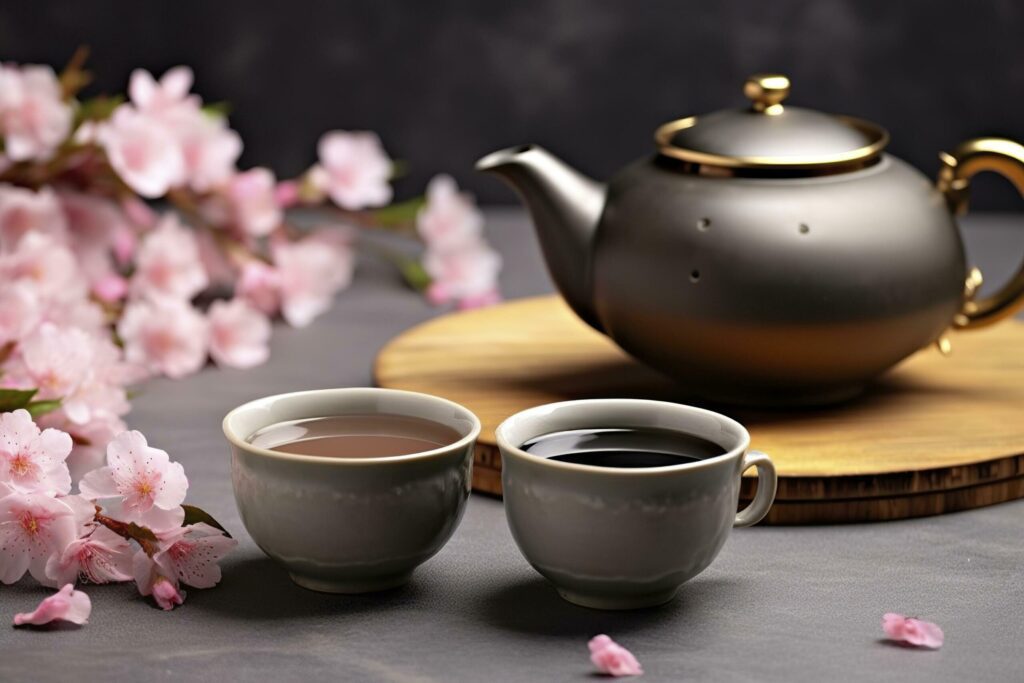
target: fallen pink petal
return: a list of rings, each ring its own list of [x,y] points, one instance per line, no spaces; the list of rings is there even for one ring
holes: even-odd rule
[[[80,625],[87,623],[91,612],[91,601],[87,594],[81,591],[74,590],[73,584],[68,583],[55,594],[42,600],[38,607],[33,612],[16,614],[13,620],[14,626],[31,625],[43,625],[56,621],[64,621]]]
[[[643,670],[639,662],[631,652],[617,643],[608,636],[601,634],[591,639],[588,644],[591,660],[598,672],[615,677],[638,676],[643,674]]]
[[[889,639],[917,647],[931,649],[940,649],[944,642],[944,634],[942,630],[937,624],[927,621],[905,616],[897,613],[886,613],[882,620],[882,627]]]

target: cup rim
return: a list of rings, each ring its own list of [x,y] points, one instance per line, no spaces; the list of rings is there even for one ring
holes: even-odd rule
[[[251,400],[236,407],[227,413],[221,423],[223,433],[231,445],[248,453],[277,460],[312,463],[329,466],[369,466],[429,459],[452,451],[471,446],[480,435],[481,423],[478,417],[466,407],[453,401],[427,393],[375,387],[343,387],[335,388],[303,390],[270,395]],[[402,395],[420,400],[443,404],[462,412],[470,421],[472,425],[470,432],[453,443],[430,450],[401,455],[359,458],[327,457],[281,452],[255,446],[239,436],[229,426],[229,421],[236,415],[270,401],[304,396],[332,394],[343,395],[358,392],[369,392]]]
[[[712,467],[731,458],[741,457],[750,447],[750,434],[744,425],[730,417],[718,412],[686,404],[647,399],[615,398],[580,399],[543,404],[520,411],[505,419],[495,430],[496,440],[500,449],[522,459],[558,469],[618,477],[624,476],[631,477],[651,476],[671,472],[697,470]],[[505,435],[510,421],[545,409],[598,404],[624,404],[706,415],[734,427],[740,433],[740,443],[723,454],[693,462],[655,467],[633,468],[615,468],[560,461],[530,453],[511,442]]]

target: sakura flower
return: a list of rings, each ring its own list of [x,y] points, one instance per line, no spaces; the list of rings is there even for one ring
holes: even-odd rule
[[[136,226],[143,228],[150,228],[155,225],[159,217],[157,213],[144,201],[134,195],[130,195],[121,200],[121,208],[128,220]],[[121,260],[127,261],[129,255],[120,253],[117,257]]]
[[[296,327],[304,327],[329,308],[336,292],[350,284],[354,266],[354,260],[350,246],[334,232],[324,230],[296,242],[277,244],[273,251],[273,258],[280,280],[281,304],[282,314],[288,323]]]
[[[158,565],[168,571],[168,577],[195,588],[211,588],[221,580],[221,571],[218,562],[237,545],[237,541],[228,537],[221,531],[205,523],[199,523],[160,533],[161,549],[153,558]]]
[[[931,622],[895,613],[887,613],[883,616],[882,627],[886,635],[892,640],[923,648],[938,649],[944,644],[944,633],[938,625]]]
[[[26,282],[0,283],[0,346],[18,340],[30,332],[38,323],[42,314],[36,288]]]
[[[277,313],[280,307],[281,289],[281,280],[280,273],[273,267],[261,261],[253,260],[245,263],[236,285],[236,295],[243,298],[259,310],[268,315],[273,315]]]
[[[440,175],[433,178],[428,185],[426,193],[426,204],[417,215],[416,222],[418,232],[430,249],[452,249],[467,243],[476,242],[482,234],[484,218],[470,196],[459,192],[454,180],[448,175]]]
[[[240,368],[247,368],[262,364],[269,356],[268,342],[271,332],[270,322],[265,315],[243,299],[235,299],[229,302],[222,300],[215,301],[210,307],[208,314],[210,333],[210,355],[218,365]]]
[[[159,579],[152,585],[151,592],[157,605],[166,611],[172,610],[175,606],[183,604],[186,594],[171,582],[165,579]]]
[[[189,116],[176,121],[176,133],[181,143],[185,161],[187,181],[190,187],[197,192],[206,192],[227,181],[234,172],[236,162],[242,151],[242,142],[240,137],[235,131],[228,128],[223,117],[213,117],[197,109]]]
[[[148,198],[156,198],[165,195],[168,190],[185,183],[186,161],[182,146],[174,132],[166,123],[154,117],[143,114],[127,103],[118,107],[110,118],[97,130],[97,139],[105,151],[110,164],[124,182],[139,195]]]
[[[92,609],[90,598],[85,592],[74,590],[73,583],[68,583],[55,594],[44,599],[32,613],[19,613],[15,615],[13,622],[15,626],[28,625],[42,625],[59,620],[81,625],[87,623]]]
[[[55,585],[46,574],[45,569],[50,557],[63,551],[76,538],[76,517],[71,508],[60,500],[41,493],[18,493],[14,492],[0,499],[0,582],[7,584],[17,582],[27,570],[39,582],[45,585]]]
[[[471,302],[478,297],[485,302],[493,299],[497,289],[497,278],[501,268],[502,260],[499,254],[481,240],[474,240],[452,249],[428,249],[423,260],[423,266],[434,282],[427,296],[435,303],[466,300]]]
[[[50,187],[44,187],[36,191],[0,183],[0,249],[13,250],[24,235],[31,233],[50,236],[57,242],[63,243],[67,238],[67,222],[56,195]]]
[[[4,139],[4,153],[14,161],[34,160],[45,161],[52,157],[53,153],[69,134],[72,118],[71,108],[63,101],[61,86],[52,68],[38,65],[28,65],[20,68],[10,65],[2,65],[0,69],[0,132]]]
[[[200,258],[199,248],[194,233],[182,226],[175,214],[167,214],[161,220],[157,227],[147,234],[138,250],[136,258],[136,271],[131,280],[132,294],[153,298],[170,298],[188,301],[207,286],[209,280]]]
[[[174,569],[168,566],[166,556],[158,558],[150,557],[144,550],[138,550],[133,558],[133,575],[140,595],[147,596],[152,595],[158,606],[167,611],[171,610],[177,605],[183,604],[185,597],[185,592],[181,590]]]
[[[39,397],[46,399],[65,399],[65,409],[70,404],[73,410],[81,408],[87,411],[87,407],[77,405],[72,397],[89,376],[90,372],[92,337],[79,328],[62,328],[50,322],[45,322],[33,333],[23,339],[20,345],[20,356],[23,367],[18,369],[18,374],[25,374],[22,384],[39,388]]]
[[[203,316],[187,303],[173,300],[151,301],[142,300],[130,303],[125,309],[117,329],[124,343],[126,361],[173,378],[179,378],[198,371],[204,364],[207,356],[208,334],[207,322]]]
[[[116,275],[113,269],[113,258],[115,243],[132,230],[125,215],[114,202],[92,195],[74,192],[61,192],[59,196],[62,210],[67,221],[70,244],[78,259],[79,266],[88,281],[93,284],[103,280],[107,280]]]
[[[643,671],[641,666],[632,653],[615,642],[608,636],[601,634],[591,639],[588,644],[591,660],[599,672],[616,677],[642,675]]]
[[[132,548],[128,541],[106,527],[99,526],[88,536],[72,541],[60,555],[54,554],[47,563],[46,573],[59,584],[74,584],[80,576],[93,583],[99,584],[113,582],[129,581],[133,579],[132,556]]]
[[[130,76],[128,90],[132,103],[141,112],[158,117],[163,116],[173,116],[180,107],[196,106],[197,97],[188,95],[194,79],[192,70],[184,65],[167,70],[158,82],[149,72],[142,69],[135,69]]]
[[[82,495],[91,499],[112,499],[106,506],[107,514],[122,521],[136,522],[156,531],[178,527],[183,519],[182,504],[189,484],[181,464],[170,461],[167,452],[149,446],[144,435],[137,431],[126,431],[114,438],[107,446],[107,466],[88,473],[79,484]]]
[[[283,209],[287,209],[300,203],[301,197],[300,184],[295,181],[280,181],[274,189],[274,197],[279,207]]]
[[[323,135],[318,144],[319,164],[311,169],[310,178],[314,186],[328,194],[334,203],[345,209],[355,210],[387,204],[392,199],[392,189],[388,182],[391,175],[392,162],[383,149],[380,139],[375,133],[364,131],[357,132],[333,131]]]
[[[124,422],[118,417],[107,412],[93,411],[92,419],[82,424],[76,424],[67,419],[62,410],[58,410],[41,416],[36,420],[40,427],[54,428],[69,433],[72,438],[72,450],[66,461],[72,482],[79,482],[85,474],[103,465],[105,461],[107,444],[117,435],[126,430]]]
[[[7,253],[0,253],[0,281],[24,281],[33,284],[39,296],[44,298],[63,297],[80,298],[86,290],[85,282],[78,270],[76,258],[70,250],[52,236],[44,233],[28,232],[18,243],[14,250]]]
[[[114,303],[123,299],[127,296],[129,289],[129,283],[125,278],[115,273],[108,273],[97,278],[93,283],[91,291],[99,300],[109,303]]]
[[[20,493],[65,494],[70,491],[71,483],[70,475],[65,461],[71,451],[72,443],[69,434],[53,429],[40,430],[26,410],[20,409],[9,413],[0,413],[0,482],[4,482],[12,491]]]
[[[254,237],[266,236],[282,222],[283,214],[277,200],[274,174],[270,170],[263,168],[255,168],[248,171],[236,174],[228,182],[225,189],[225,194],[231,207],[233,222],[244,234]]]

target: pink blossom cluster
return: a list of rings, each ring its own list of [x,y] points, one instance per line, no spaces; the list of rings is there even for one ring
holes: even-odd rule
[[[149,446],[145,437],[137,431],[122,431],[107,444],[105,465],[85,473],[78,485],[79,493],[72,493],[72,478],[66,461],[73,447],[70,434],[53,428],[40,429],[25,409],[0,414],[0,582],[11,584],[28,573],[42,585],[65,588],[33,615],[18,615],[26,623],[39,623],[40,611],[51,618],[65,618],[69,611],[83,621],[88,617],[88,599],[75,598],[76,591],[69,590],[79,581],[98,583],[134,581],[142,595],[151,595],[162,609],[171,609],[185,599],[183,585],[206,589],[217,584],[222,576],[217,563],[237,542],[206,522],[187,523],[183,504],[189,484],[181,464],[171,461],[165,451]]]
[[[502,264],[500,255],[490,247],[483,237],[483,216],[469,195],[459,191],[453,179],[445,174],[436,177],[428,184],[426,204],[417,216],[417,230],[426,244],[424,267],[432,282],[427,291],[428,298],[435,303],[457,302],[461,308],[473,308],[493,303],[500,300],[497,278]]]

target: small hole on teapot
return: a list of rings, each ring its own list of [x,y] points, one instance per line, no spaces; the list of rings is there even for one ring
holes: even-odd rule
[[[810,228],[807,224],[803,223],[801,223],[798,229],[800,234],[808,234],[810,230]]]
[[[708,230],[711,224],[711,220],[708,218],[702,218],[698,220],[697,225],[698,230],[704,231]]]
[[[693,270],[690,275],[690,281],[693,283],[697,283],[700,279],[701,275],[699,270]]]

